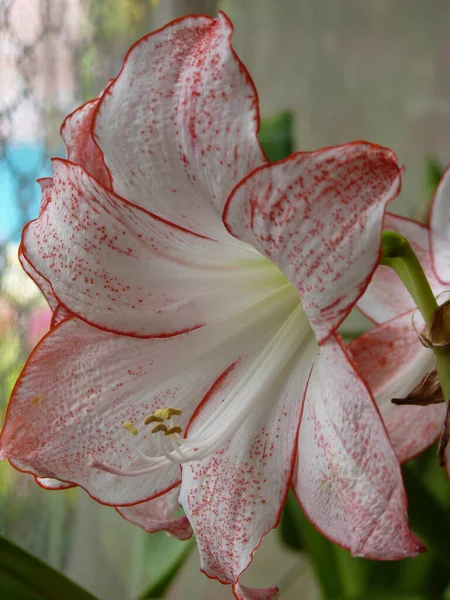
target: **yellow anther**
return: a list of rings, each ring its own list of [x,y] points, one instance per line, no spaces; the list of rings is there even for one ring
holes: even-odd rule
[[[167,410],[169,411],[171,416],[179,416],[182,414],[182,410],[181,409],[169,407]]]
[[[151,414],[153,415],[149,415],[145,418],[144,423],[145,425],[149,425],[151,423],[155,422],[159,423],[163,423],[164,421],[164,419],[162,417],[158,416]]]
[[[161,423],[157,425],[152,429],[151,433],[156,433],[161,431],[165,433],[169,430],[168,429],[166,425]]]
[[[182,430],[181,427],[177,426],[175,426],[168,429],[164,433],[166,436],[174,434],[181,434]]]
[[[154,416],[162,418],[163,420],[167,420],[170,419],[171,415],[169,409],[159,409],[154,412]]]
[[[39,404],[44,400],[45,396],[44,392],[35,397],[32,402],[34,405],[38,405]]]
[[[153,414],[154,416],[162,418],[164,420],[168,420],[173,416],[178,416],[182,414],[182,410],[175,408],[168,407],[170,408],[160,409],[156,410]]]
[[[134,435],[137,435],[138,432],[135,426],[130,422],[124,422],[122,425],[123,428],[128,431]]]

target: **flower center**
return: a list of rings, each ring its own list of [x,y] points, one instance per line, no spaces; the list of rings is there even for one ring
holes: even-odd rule
[[[181,408],[159,408],[144,418],[143,426],[152,426],[150,433],[156,444],[155,452],[151,456],[142,451],[148,443],[147,435],[137,423],[126,421],[122,424],[137,457],[145,461],[149,467],[136,470],[120,471],[110,467],[94,458],[90,459],[90,466],[119,475],[136,476],[145,474],[174,463],[181,464],[204,459],[210,456],[222,446],[242,427],[253,432],[264,414],[268,414],[271,404],[276,400],[275,385],[287,365],[291,363],[295,355],[306,352],[311,355],[311,366],[315,339],[308,321],[304,314],[296,289],[271,261],[261,255],[256,260],[253,253],[253,259],[246,269],[248,276],[245,286],[258,285],[263,292],[258,303],[249,305],[248,309],[237,316],[242,322],[239,327],[253,332],[254,349],[245,349],[241,354],[244,358],[226,387],[226,392],[212,389],[212,401],[214,405],[202,419],[195,419],[193,425],[189,424],[186,432],[175,420],[183,414]],[[260,310],[258,320],[252,315]]]

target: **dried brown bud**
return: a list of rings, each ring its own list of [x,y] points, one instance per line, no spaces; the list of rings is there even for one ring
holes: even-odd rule
[[[429,328],[429,336],[433,347],[446,348],[450,346],[450,300],[448,300],[439,306],[433,314],[431,320],[431,324]]]
[[[428,373],[416,387],[410,393],[406,398],[398,399],[395,398],[390,401],[397,405],[413,405],[426,406],[432,404],[440,403],[444,402],[444,398],[436,368]]]
[[[438,461],[440,466],[445,466],[445,451],[449,442],[450,436],[450,402],[447,406],[447,410],[445,419],[441,433],[441,435],[438,446]]]

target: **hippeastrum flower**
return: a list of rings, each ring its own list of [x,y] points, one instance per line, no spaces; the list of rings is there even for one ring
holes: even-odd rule
[[[276,598],[277,589],[251,590],[238,584],[263,536],[277,524],[290,485],[310,520],[331,539],[357,555],[380,559],[396,559],[417,554],[422,548],[407,525],[405,494],[397,460],[371,396],[336,330],[365,289],[379,259],[379,245],[385,206],[400,190],[400,170],[390,150],[362,142],[295,155],[269,166],[257,140],[259,121],[257,95],[251,79],[229,43],[233,28],[224,13],[219,18],[185,17],[142,39],[127,54],[122,71],[101,96],[68,116],[62,130],[70,160],[55,159],[53,180],[43,182],[43,206],[39,218],[25,228],[21,248],[24,267],[54,299],[54,327],[32,353],[14,390],[1,439],[1,455],[22,471],[79,485],[101,503],[122,507],[120,513],[150,530],[172,517],[174,488],[195,533],[205,574],[233,586],[236,598]]]
[[[406,462],[429,447],[439,436],[443,428],[446,410],[436,371],[436,361],[431,345],[430,334],[412,299],[395,273],[389,267],[379,266],[358,306],[366,316],[375,322],[376,326],[350,344],[350,349],[358,367],[368,383],[376,400],[399,460]],[[450,262],[449,257],[450,173],[447,169],[438,187],[431,208],[428,226],[391,214],[386,214],[385,229],[396,231],[407,239],[420,261],[433,292],[441,304],[447,300],[450,286]]]

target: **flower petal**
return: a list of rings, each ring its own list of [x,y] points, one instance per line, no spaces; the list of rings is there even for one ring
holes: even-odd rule
[[[90,461],[102,462],[106,467],[124,472],[147,469],[153,465],[141,455],[161,456],[157,436],[143,425],[144,418],[158,409],[170,406],[180,408],[183,412],[176,424],[184,428],[201,400],[215,381],[252,343],[256,343],[283,318],[283,306],[296,298],[280,298],[280,303],[266,302],[252,307],[234,319],[174,337],[150,340],[117,335],[94,328],[77,319],[65,320],[51,330],[38,345],[29,359],[13,391],[0,441],[0,458],[8,458],[15,467],[41,477],[50,477],[78,484],[99,501],[114,506],[133,504],[154,498],[180,482],[180,466],[170,462],[150,473],[131,477],[112,473],[88,466]],[[125,422],[132,422],[138,431],[136,436],[122,428]]]
[[[69,318],[75,316],[71,312],[62,305],[60,304],[59,303],[53,313],[50,326],[53,327],[60,323],[62,321]]]
[[[28,225],[23,234],[23,252],[26,258],[44,278],[49,280],[60,303],[84,320],[107,330],[143,337],[162,337],[197,328],[213,320],[223,319],[255,301],[279,285],[281,273],[263,257],[244,245],[228,245],[207,239],[170,224],[123,200],[102,186],[80,167],[63,160],[54,160],[54,184],[52,200],[39,218]]]
[[[142,528],[149,533],[165,530],[171,536],[184,541],[192,536],[192,529],[186,516],[174,517],[179,508],[178,500],[179,490],[179,486],[155,499],[128,507],[120,507],[116,509],[125,519]]]
[[[113,179],[114,190],[130,201],[180,226],[215,239],[229,238],[220,219],[224,203],[233,188],[248,172],[267,161],[258,143],[259,113],[257,93],[248,73],[231,47],[232,23],[221,12],[219,18],[214,20],[203,16],[191,16],[176,20],[159,30],[144,37],[133,46],[127,55],[121,72],[102,98],[95,123],[95,135]]]
[[[370,319],[377,323],[382,323],[404,313],[409,309],[413,309],[416,305],[395,272],[390,267],[379,265],[366,291],[358,302],[358,308]],[[441,293],[445,288],[436,277],[432,267],[430,250],[429,233],[427,227],[415,221],[392,214],[386,214],[384,229],[394,231],[402,235],[408,240],[417,256],[429,281],[435,295]]]
[[[249,243],[273,260],[298,289],[304,309],[320,343],[324,342],[341,323],[364,290],[379,260],[381,227],[386,204],[398,194],[400,187],[400,173],[395,156],[386,149],[363,142],[354,143],[309,153],[298,153],[279,163],[258,169],[235,188],[224,209],[224,220],[228,230],[240,239]]]
[[[406,510],[406,497],[398,462],[368,390],[352,364],[340,339],[335,336],[320,348],[319,359],[312,372],[305,398],[299,434],[298,461],[294,479],[294,490],[306,514],[313,524],[330,539],[351,551],[352,555],[385,560],[414,556],[424,549],[409,529]]]
[[[245,357],[218,380],[197,412],[189,427],[189,434],[195,437],[205,434],[208,424],[211,429],[221,428],[227,419],[225,412],[217,419],[217,414],[225,398],[234,398],[237,410],[247,407],[253,408],[233,429],[229,426],[226,441],[208,458],[183,465],[180,501],[193,528],[201,558],[201,569],[210,577],[225,583],[237,584],[241,574],[250,564],[254,552],[267,532],[277,525],[290,485],[295,454],[302,395],[317,349],[317,344],[304,316],[291,315],[272,339],[268,339],[264,346],[255,344]]]
[[[249,588],[236,583],[233,587],[233,592],[236,600],[278,600],[279,596],[279,590],[277,587],[273,587],[262,589]]]
[[[18,258],[23,269],[34,282],[41,291],[48,303],[53,312],[58,305],[58,300],[54,293],[50,282],[37,271],[27,259],[24,254],[22,244],[19,248]]]
[[[431,247],[432,260],[436,275],[444,283],[450,283],[450,164],[443,175],[440,182],[434,197],[430,213]]]
[[[37,477],[35,476],[36,483],[45,489],[50,490],[63,490],[72,488],[77,486],[73,484],[68,482],[64,482],[57,479],[51,478]]]
[[[390,401],[394,398],[405,398],[435,366],[435,359],[432,351],[422,345],[412,325],[411,312],[407,313],[373,328],[350,343],[349,347],[359,372],[367,383],[376,401],[398,459],[401,463],[409,460],[430,446],[438,438],[445,416],[445,404],[435,404],[427,406],[396,406]]]
[[[62,125],[61,130],[61,135],[65,144],[68,160],[81,166],[99,181],[107,187],[111,187],[111,179],[108,171],[105,165],[102,153],[92,136],[93,121],[101,98],[97,98],[84,104],[67,116]]]

